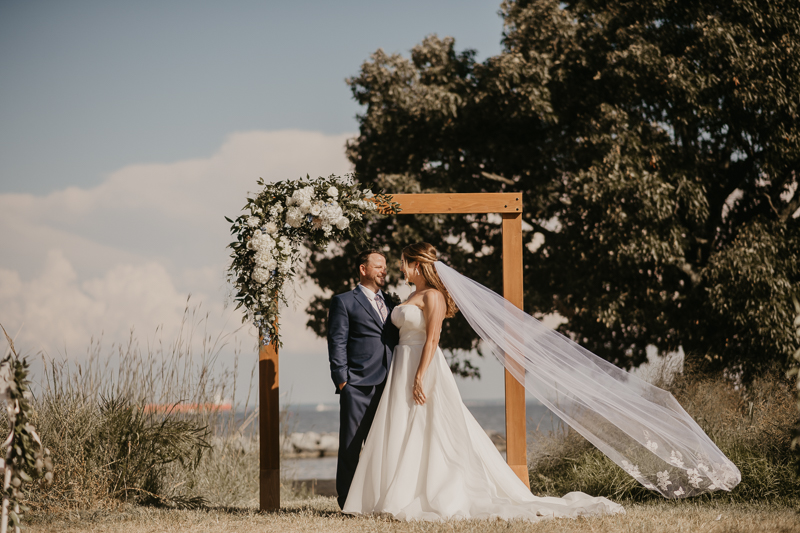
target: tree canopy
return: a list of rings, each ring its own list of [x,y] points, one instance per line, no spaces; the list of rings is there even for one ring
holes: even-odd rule
[[[800,78],[800,4],[793,0],[734,0],[722,3],[708,0],[596,0],[574,1],[504,1],[500,13],[504,20],[503,52],[478,63],[472,50],[456,51],[454,39],[429,36],[412,50],[409,58],[377,50],[348,83],[365,112],[358,117],[361,133],[346,146],[359,178],[389,192],[523,192],[525,213],[525,309],[538,315],[556,312],[565,318],[561,331],[601,356],[627,368],[644,362],[647,344],[667,352],[682,346],[687,355],[718,369],[741,365],[745,373],[774,362],[785,364],[799,342],[792,327],[792,294],[800,296],[800,194],[798,190]],[[502,288],[500,221],[496,215],[398,216],[370,223],[371,245],[383,247],[397,260],[403,245],[422,240],[433,243],[452,267],[500,292]],[[348,242],[335,255],[316,253],[309,275],[322,288],[336,294],[352,286],[356,271],[351,261],[361,243]],[[442,346],[457,350],[477,347],[475,337],[460,319],[446,321]],[[324,335],[327,297],[319,297],[309,306],[311,328]]]

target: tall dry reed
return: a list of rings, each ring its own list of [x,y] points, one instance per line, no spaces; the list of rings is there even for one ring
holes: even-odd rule
[[[165,343],[160,327],[152,340],[142,346],[133,332],[126,343],[104,349],[102,341],[93,339],[81,363],[44,357],[45,378],[35,390],[35,423],[51,452],[55,466],[53,483],[50,487],[36,486],[26,494],[28,503],[34,510],[57,511],[111,507],[126,502],[192,507],[208,502],[210,489],[221,490],[227,478],[222,472],[204,483],[198,471],[219,465],[219,461],[209,462],[206,458],[223,456],[239,444],[239,463],[250,463],[241,459],[242,443],[247,441],[246,428],[256,415],[250,405],[249,387],[243,399],[237,397],[236,380],[241,349],[236,340],[235,332],[210,334],[208,330],[209,319],[187,303],[180,330],[175,339]],[[238,420],[233,411],[223,412],[216,407],[225,398],[245,416]]]

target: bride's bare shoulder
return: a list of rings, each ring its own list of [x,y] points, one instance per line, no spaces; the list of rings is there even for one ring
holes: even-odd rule
[[[445,297],[437,288],[431,288],[426,290],[422,293],[422,297],[423,301],[426,305],[436,305],[445,304]]]

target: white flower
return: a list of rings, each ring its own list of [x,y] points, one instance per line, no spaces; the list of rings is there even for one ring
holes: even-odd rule
[[[268,234],[273,235],[278,231],[278,227],[277,226],[274,222],[269,222],[265,225],[265,229],[267,233]]]
[[[252,277],[255,282],[262,284],[266,284],[270,277],[270,272],[265,268],[256,267],[253,271]]]
[[[377,208],[376,207],[375,203],[367,200],[359,200],[355,203],[360,210],[365,211],[375,210]]]
[[[689,469],[687,472],[689,476],[689,482],[693,487],[698,488],[702,480],[699,473],[698,469]]]
[[[290,271],[292,267],[292,263],[291,259],[285,259],[279,266],[279,270],[282,274],[286,274]]]
[[[259,251],[268,251],[272,250],[275,246],[275,240],[269,235],[258,232],[251,240],[252,245],[252,249]]]
[[[309,201],[304,201],[298,205],[299,208],[303,215],[307,214],[311,211],[312,207],[312,203]]]
[[[321,219],[323,224],[331,225],[337,222],[343,215],[342,209],[336,202],[330,203],[323,206],[319,215]]]
[[[314,190],[312,186],[308,186],[301,189],[295,190],[291,197],[294,204],[299,204],[301,205],[307,203],[310,205],[311,199],[313,198]]]
[[[685,494],[685,493],[682,487],[679,487],[679,489],[673,492],[673,496],[677,497]]]
[[[259,250],[255,255],[254,259],[257,267],[264,268],[268,268],[269,263],[274,260],[270,251],[264,250]]]
[[[640,471],[637,465],[634,465],[623,459],[622,465],[626,472],[630,475],[635,478],[641,477]]]
[[[365,189],[361,192],[363,192],[365,198],[369,199],[374,197],[374,195],[371,190],[367,189]]]
[[[281,249],[285,252],[287,252],[292,249],[291,248],[291,240],[286,236],[281,236],[279,240],[279,245]]]
[[[327,194],[332,198],[337,198],[339,193],[338,189],[334,186],[332,186],[327,189]]]
[[[723,486],[728,488],[730,491],[737,482],[738,482],[739,476],[729,465],[723,463],[717,466],[722,476],[720,480]]]
[[[680,452],[672,450],[674,451],[671,452],[670,463],[678,467],[682,468],[684,467],[684,463],[682,459],[682,455]]]
[[[262,268],[270,271],[275,269],[278,263],[270,251],[262,250],[257,252],[254,259],[256,264],[258,268]]]
[[[339,218],[335,223],[336,227],[340,230],[344,230],[348,228],[350,224],[350,222],[348,218],[343,216],[344,217]]]
[[[646,444],[647,449],[654,453],[655,453],[658,448],[658,444],[657,443],[652,441],[648,441]]]
[[[672,484],[669,478],[669,472],[665,470],[665,471],[661,472],[657,472],[658,486],[664,491],[666,491],[668,486]]]
[[[261,221],[258,217],[252,216],[247,219],[247,225],[252,228],[255,228],[260,226],[261,225]]]
[[[314,202],[316,203],[312,204],[309,212],[314,216],[319,216],[322,210],[322,208],[324,204],[321,202]]]
[[[277,203],[270,208],[269,212],[271,217],[275,217],[281,213],[284,209],[283,205],[279,203]]]
[[[296,207],[292,206],[287,210],[286,217],[286,223],[292,227],[297,228],[301,226],[304,220],[304,214]]]
[[[327,224],[323,224],[321,228],[323,230],[324,234],[326,237],[329,236],[332,230],[332,226]]]

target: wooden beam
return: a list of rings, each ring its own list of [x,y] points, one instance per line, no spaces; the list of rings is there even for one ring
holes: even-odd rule
[[[259,491],[260,511],[272,511],[280,508],[280,419],[279,396],[279,357],[278,348],[274,341],[266,345],[260,343],[259,356],[259,418],[260,454]]]
[[[392,200],[400,204],[401,208],[400,214],[441,214],[494,213],[522,213],[522,193],[448,193],[446,194],[392,194]]]
[[[525,484],[530,487],[526,453],[527,444],[526,437],[526,419],[525,390],[523,385],[518,381],[506,370],[505,375],[505,398],[507,462],[512,469]],[[502,254],[503,266],[504,297],[518,308],[523,309],[523,274],[521,213],[503,213],[503,250]]]

